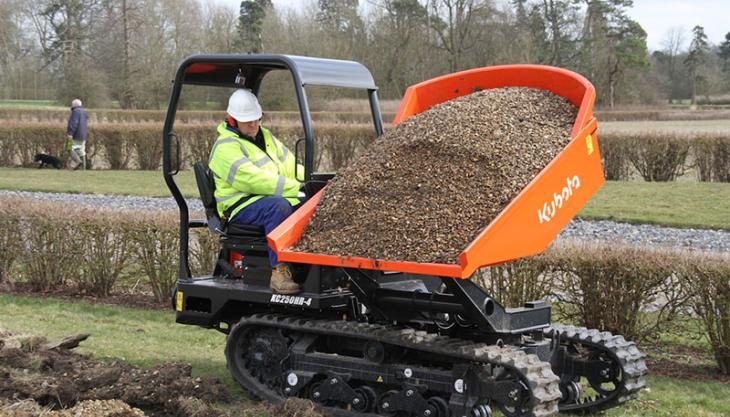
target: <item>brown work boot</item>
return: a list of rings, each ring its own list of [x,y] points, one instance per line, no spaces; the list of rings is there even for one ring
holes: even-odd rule
[[[292,274],[288,265],[284,263],[272,268],[272,273],[270,283],[270,287],[274,292],[282,294],[290,295],[299,293],[301,290],[300,286],[292,280]]]

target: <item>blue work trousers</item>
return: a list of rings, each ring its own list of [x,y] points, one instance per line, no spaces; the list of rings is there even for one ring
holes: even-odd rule
[[[231,220],[231,223],[235,223],[249,225],[254,225],[263,227],[267,235],[286,219],[295,209],[285,198],[276,196],[266,196],[254,202],[240,210]],[[278,264],[276,253],[269,247],[268,251],[270,263],[273,268]],[[301,204],[296,206],[297,209]]]

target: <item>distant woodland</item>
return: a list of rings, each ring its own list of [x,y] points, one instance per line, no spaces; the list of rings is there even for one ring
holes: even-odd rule
[[[648,52],[644,28],[628,15],[633,0],[378,0],[311,0],[302,7],[279,9],[269,0],[242,1],[237,11],[211,1],[181,0],[1,0],[0,5],[0,99],[56,100],[63,104],[78,96],[91,106],[131,109],[164,108],[170,93],[170,82],[180,61],[194,53],[236,53],[257,52],[280,53],[356,60],[366,65],[376,78],[381,99],[399,99],[407,86],[438,75],[476,67],[517,63],[547,64],[575,70],[590,79],[598,89],[598,104],[603,107],[666,103],[730,104],[730,23],[723,43],[710,44],[703,28],[693,22],[683,22],[691,31],[672,30],[666,33],[660,50]],[[294,105],[289,82],[270,82],[265,100],[269,108],[286,108]],[[219,101],[225,93],[193,92],[184,98],[189,107]],[[323,91],[314,98],[326,100],[343,94]]]

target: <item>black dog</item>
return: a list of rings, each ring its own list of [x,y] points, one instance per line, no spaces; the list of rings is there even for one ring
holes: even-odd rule
[[[44,167],[51,166],[57,169],[61,169],[62,167],[61,161],[58,158],[51,155],[39,153],[40,154],[36,154],[34,159],[36,162],[40,162],[39,169]]]

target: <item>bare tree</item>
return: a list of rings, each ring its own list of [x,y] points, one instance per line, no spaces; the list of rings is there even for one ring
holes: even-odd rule
[[[473,48],[480,37],[484,27],[476,23],[486,15],[492,13],[493,8],[488,0],[431,0],[429,7],[429,25],[436,35],[435,46],[446,52],[450,71],[456,71],[461,68],[463,56]]]
[[[662,51],[664,55],[668,71],[668,79],[670,87],[668,93],[668,98],[670,101],[677,96],[677,90],[679,85],[678,80],[680,73],[678,66],[678,57],[681,55],[686,43],[685,31],[681,27],[675,26],[667,30],[667,32],[662,43]]]
[[[684,61],[685,64],[689,71],[692,90],[691,99],[692,104],[696,104],[698,86],[703,80],[703,75],[701,72],[701,67],[706,61],[709,48],[707,37],[702,26],[697,25],[692,30],[693,36],[687,56]]]

